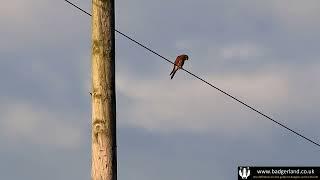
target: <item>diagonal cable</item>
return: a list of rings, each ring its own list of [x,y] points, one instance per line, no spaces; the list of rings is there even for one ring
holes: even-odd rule
[[[204,79],[193,73],[188,70],[181,68],[183,70],[192,76],[196,78],[206,84],[226,95],[231,98],[250,109],[255,112],[272,121],[278,125],[286,129],[300,137],[320,147],[320,144],[303,135],[281,123],[277,121],[271,117],[265,114],[253,107],[242,101],[234,96],[219,88],[210,83]],[[115,30],[116,32],[142,47],[154,54],[160,57],[170,63],[175,65],[175,63],[166,58],[153,50],[144,45],[127,35],[123,33],[116,29]],[[63,0],[65,1],[78,9],[86,14],[90,16],[92,16],[92,15],[79,7],[71,2],[67,0]]]

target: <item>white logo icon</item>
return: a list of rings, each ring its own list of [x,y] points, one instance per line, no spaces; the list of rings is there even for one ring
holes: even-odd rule
[[[242,179],[247,179],[250,175],[250,171],[249,167],[245,168],[246,167],[240,167],[239,174],[240,175]]]

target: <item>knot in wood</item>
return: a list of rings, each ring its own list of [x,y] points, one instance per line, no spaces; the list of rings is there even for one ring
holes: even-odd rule
[[[106,130],[105,124],[101,121],[98,121],[98,122],[94,124],[93,129],[95,134],[97,134],[105,132]]]

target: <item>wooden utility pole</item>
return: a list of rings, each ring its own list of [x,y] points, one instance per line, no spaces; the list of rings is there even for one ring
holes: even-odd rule
[[[116,143],[116,107],[115,84],[115,25],[114,4],[114,0],[92,0],[92,95],[92,167],[91,174],[92,180],[117,180],[117,166]]]

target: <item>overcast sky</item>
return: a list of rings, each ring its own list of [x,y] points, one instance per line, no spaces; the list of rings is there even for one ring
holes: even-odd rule
[[[315,141],[320,142],[319,123],[320,111],[320,50],[320,0],[266,0],[262,1],[248,0],[164,0],[160,1],[144,0],[116,0],[116,28],[172,60],[179,54],[187,53],[190,60],[185,63],[185,68],[269,115]],[[173,179],[178,180],[211,179],[229,180],[237,178],[237,165],[271,166],[276,165],[306,166],[319,165],[319,148],[270,121],[262,117],[184,72],[178,72],[172,81],[169,76],[172,66],[168,63],[117,34],[116,39],[116,67],[118,146],[118,175],[120,180],[134,179],[147,180]],[[91,160],[91,116],[90,85],[91,21],[90,17],[61,0],[11,0],[3,2],[0,8],[0,163],[0,178],[10,180],[26,179],[35,180],[90,180]],[[72,0],[90,13],[91,0]]]

